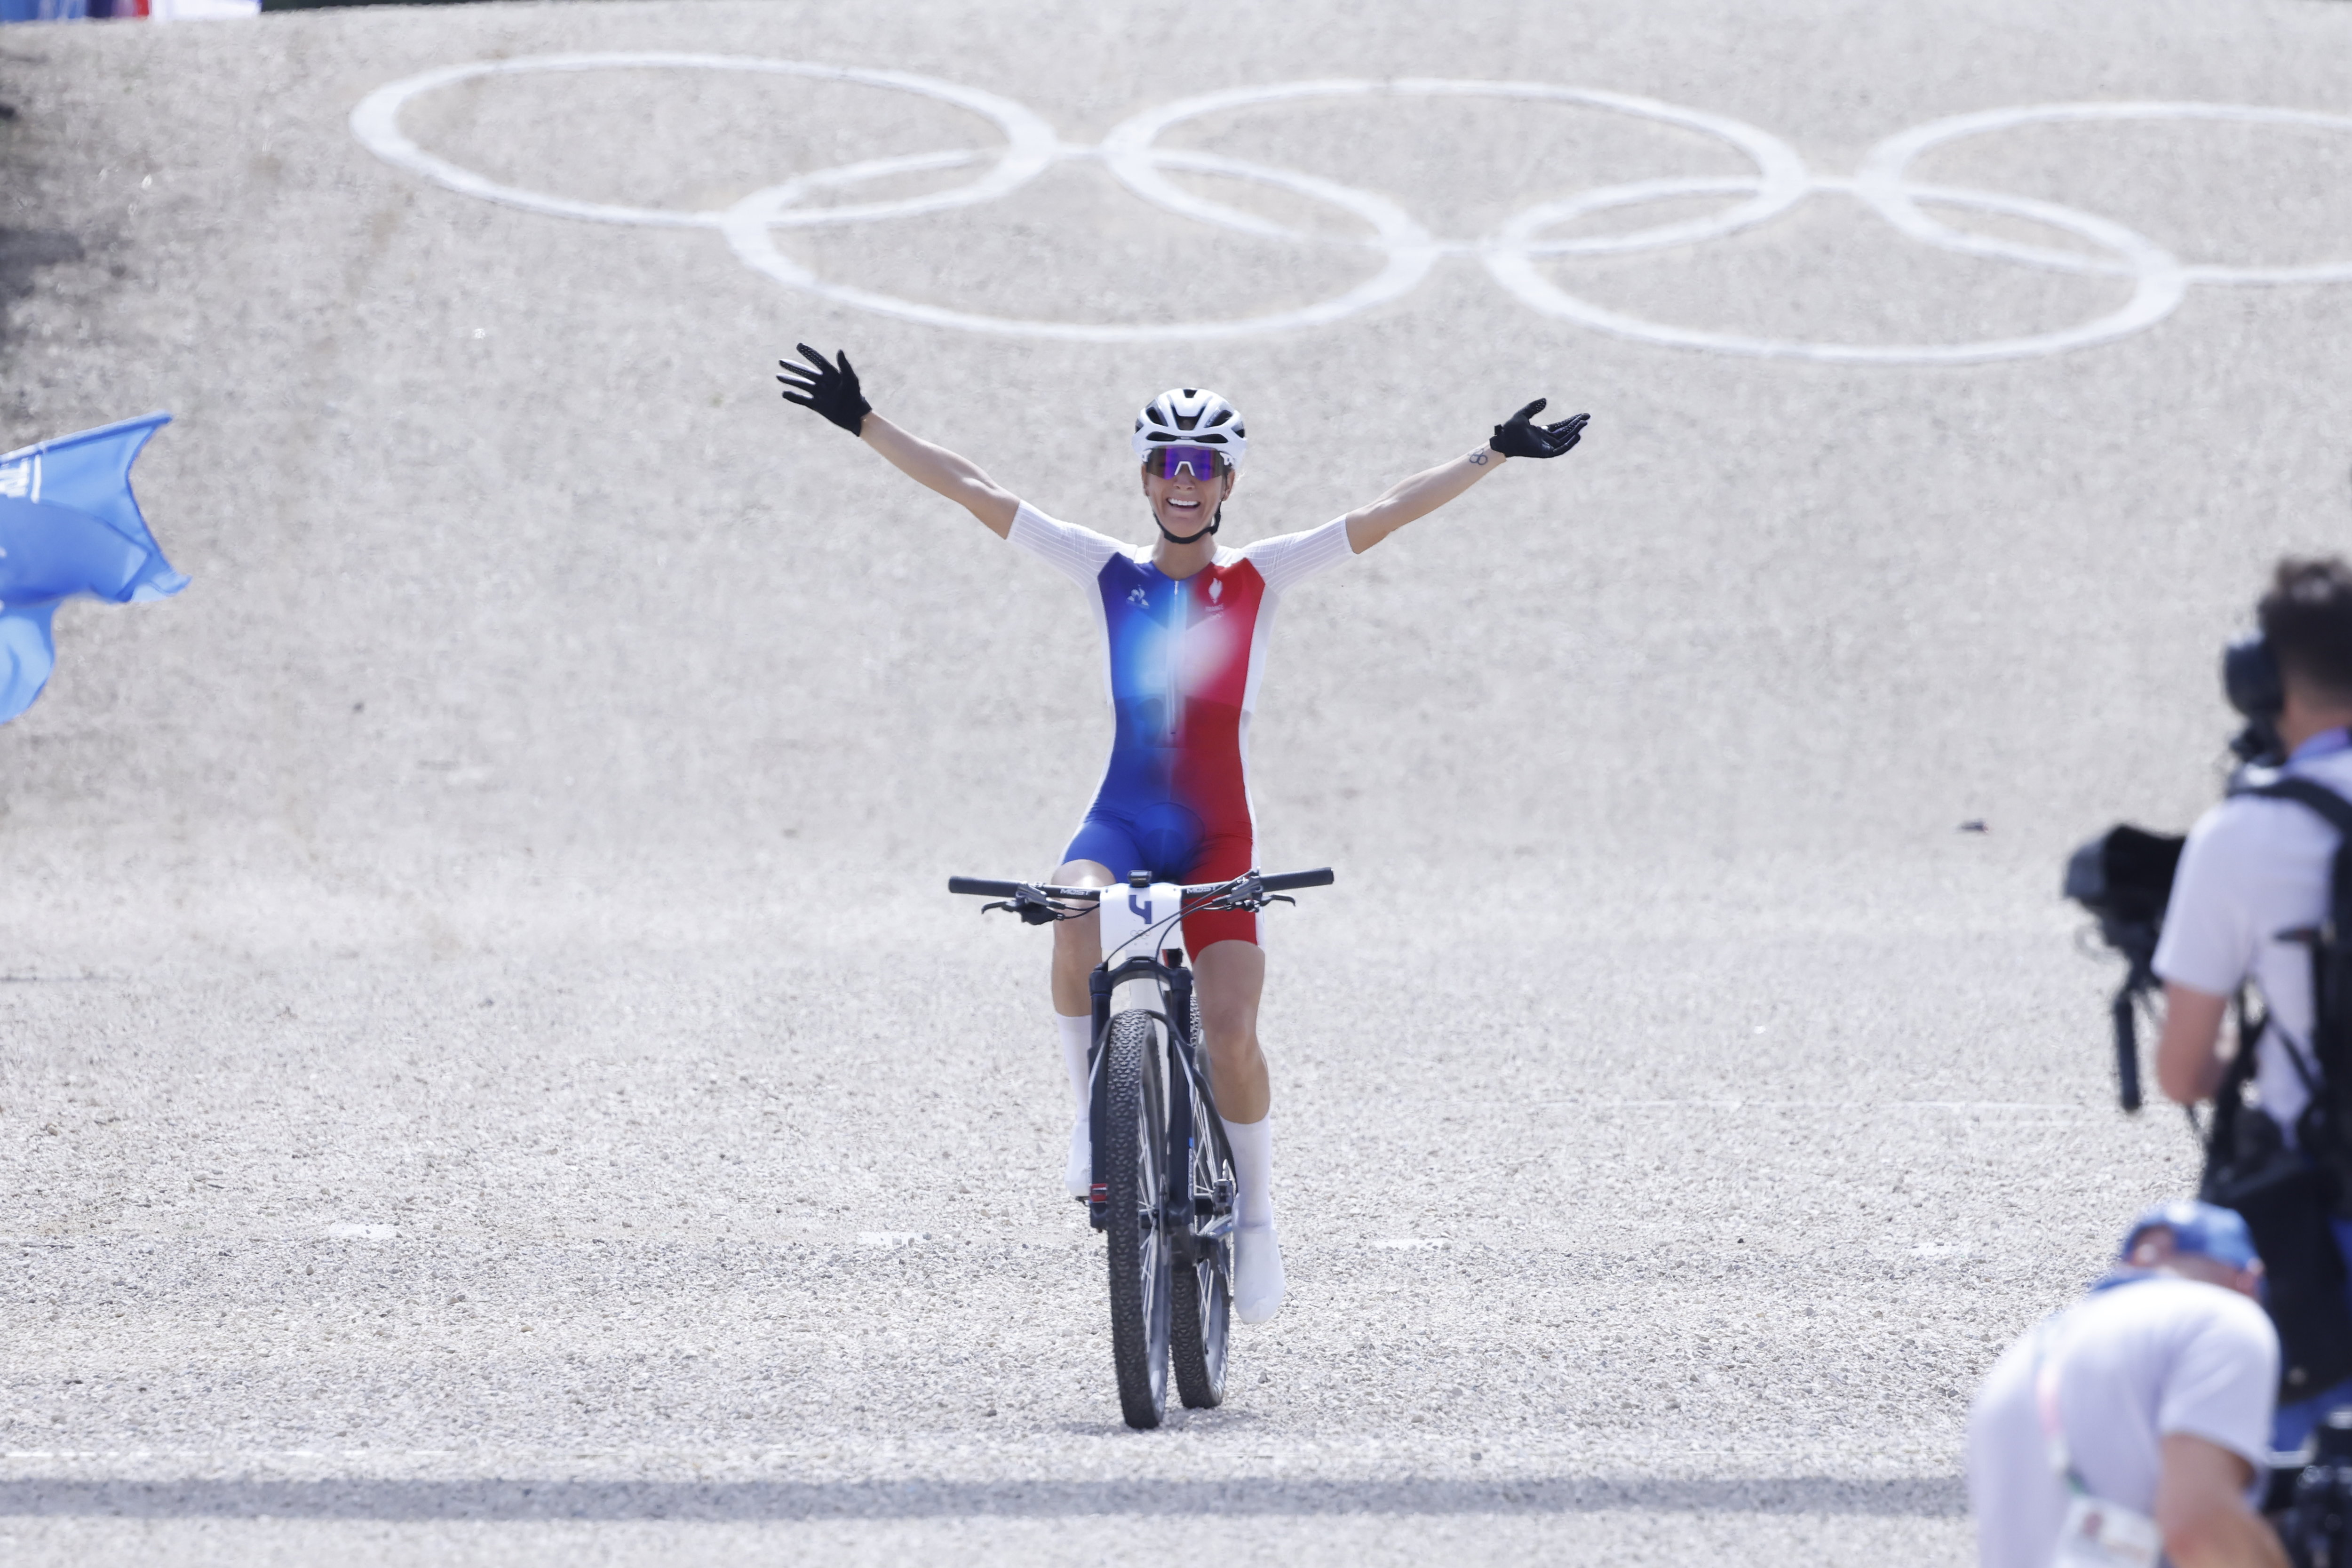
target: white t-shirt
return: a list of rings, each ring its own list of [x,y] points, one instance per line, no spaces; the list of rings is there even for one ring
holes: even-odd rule
[[[2313,1013],[2308,949],[2274,940],[2278,931],[2314,925],[2326,918],[2337,833],[2317,813],[2294,802],[2237,795],[2208,809],[2187,837],[2153,964],[2159,977],[2215,995],[2230,995],[2249,976],[2256,983],[2273,1022],[2257,1047],[2255,1082],[2263,1109],[2294,1138],[2294,1123],[2309,1100],[2302,1077],[2284,1052],[2294,1047],[2317,1079],[2309,1054]],[[2286,773],[2305,777],[2352,799],[2352,748],[2290,762]]]
[[[2164,1436],[2192,1435],[2243,1457],[2255,1467],[2254,1488],[2262,1486],[2281,1352],[2270,1319],[2252,1300],[2216,1285],[2160,1275],[2099,1290],[2061,1312],[2013,1345],[1989,1373],[1970,1409],[1968,1440],[1969,1483],[1982,1568],[2049,1568],[2067,1505],[2067,1484],[2052,1468],[2036,1400],[2037,1372],[2045,1358],[2057,1364],[2060,1420],[2076,1472],[2093,1495],[2152,1518]]]

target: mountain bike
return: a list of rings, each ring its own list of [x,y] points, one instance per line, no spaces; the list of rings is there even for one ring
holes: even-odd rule
[[[1215,1407],[1225,1396],[1236,1185],[1231,1153],[1213,1100],[1192,994],[1194,977],[1181,946],[1158,945],[1186,914],[1292,902],[1286,890],[1331,885],[1331,869],[1268,876],[1253,871],[1223,882],[1197,885],[1154,883],[1139,871],[1123,886],[1079,888],[952,878],[950,892],[997,899],[982,910],[1010,911],[1035,925],[1100,912],[1103,958],[1089,977],[1094,1027],[1089,1069],[1093,1185],[1087,1202],[1091,1224],[1107,1235],[1114,1368],[1124,1420],[1133,1428],[1156,1428],[1163,1419],[1170,1368],[1185,1407]]]

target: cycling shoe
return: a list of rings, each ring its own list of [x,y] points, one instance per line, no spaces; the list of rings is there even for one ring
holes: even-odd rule
[[[1276,1316],[1286,1295],[1286,1280],[1275,1226],[1271,1224],[1237,1226],[1234,1231],[1234,1278],[1233,1283],[1233,1310],[1238,1321],[1246,1324],[1263,1323]]]

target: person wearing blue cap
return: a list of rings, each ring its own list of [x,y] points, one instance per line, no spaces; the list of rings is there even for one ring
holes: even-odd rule
[[[2284,1551],[2254,1506],[2265,1474],[2280,1358],[2276,1331],[2259,1303],[2263,1269],[2244,1221],[2232,1211],[2185,1200],[2149,1209],[2128,1230],[2116,1266],[2083,1299],[2038,1324],[1993,1365],[1969,1411],[1968,1477],[1982,1568],[2286,1568]]]

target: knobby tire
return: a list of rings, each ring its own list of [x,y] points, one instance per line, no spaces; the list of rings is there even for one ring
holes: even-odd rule
[[[1113,1356],[1122,1413],[1129,1426],[1148,1430],[1161,1424],[1166,1403],[1172,1283],[1168,1242],[1162,1219],[1165,1119],[1156,1019],[1150,1014],[1132,1009],[1111,1019],[1105,1048],[1106,1099],[1103,1157]]]

